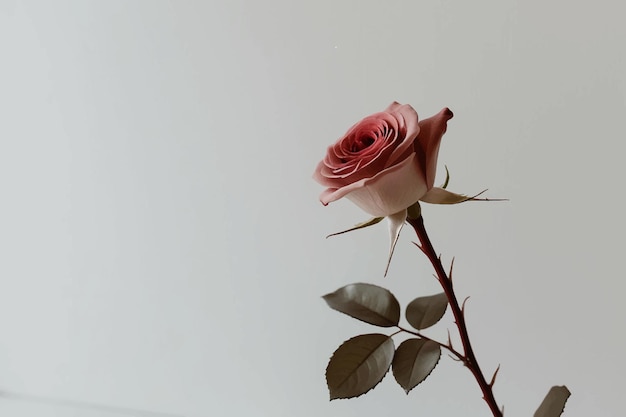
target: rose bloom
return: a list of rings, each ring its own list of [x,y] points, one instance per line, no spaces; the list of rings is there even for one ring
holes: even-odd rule
[[[367,213],[378,217],[389,216],[403,211],[418,201],[428,199],[428,192],[433,188],[440,142],[447,127],[447,121],[453,117],[453,113],[446,107],[433,117],[419,121],[417,113],[410,105],[404,105],[394,102],[382,112],[368,116],[350,128],[347,133],[334,144],[329,146],[325,157],[317,166],[313,176],[315,180],[327,188],[320,194],[320,201],[325,205],[346,196]]]

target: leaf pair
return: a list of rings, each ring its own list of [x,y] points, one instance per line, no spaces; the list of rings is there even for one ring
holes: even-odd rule
[[[394,376],[399,385],[408,393],[412,389],[427,378],[438,363],[441,355],[440,345],[432,341],[418,338],[408,339],[401,343],[397,350],[391,337],[383,334],[374,333],[357,336],[346,341],[336,350],[330,360],[326,370],[326,378],[331,400],[341,398],[350,398],[357,397],[367,392],[379,384],[392,366]]]
[[[392,327],[399,325],[400,313],[400,305],[397,299],[389,290],[372,284],[360,283],[347,285],[323,297],[329,306],[333,309],[370,324],[381,327]],[[438,322],[443,316],[449,303],[444,293],[434,295],[416,298],[408,304],[406,311],[406,318],[410,325],[419,330],[427,328]]]
[[[384,377],[391,366],[396,381],[407,393],[428,377],[439,361],[441,354],[440,345],[436,342],[421,338],[414,338],[403,341],[396,350],[391,336],[376,333],[357,336],[344,342],[334,353],[327,366],[326,377],[331,399],[357,397],[374,388]],[[388,290],[371,284],[358,283],[345,286],[323,297],[330,307],[359,320],[381,327],[391,327],[398,326],[400,317],[400,305],[395,296]],[[407,321],[418,330],[430,327],[440,320],[446,310],[447,300],[444,294],[437,294],[432,296],[417,298],[408,305],[406,313]]]

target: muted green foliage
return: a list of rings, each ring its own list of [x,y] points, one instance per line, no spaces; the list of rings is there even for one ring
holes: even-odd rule
[[[568,399],[571,394],[566,386],[553,386],[550,390],[537,410],[534,414],[534,417],[557,417],[561,415]]]
[[[403,210],[403,211],[396,213],[387,216],[389,229],[390,241],[390,249],[387,263],[384,274],[385,278],[387,275],[392,257],[402,229],[406,221],[407,217],[407,210]]]
[[[418,338],[414,338],[403,341],[397,349],[393,359],[392,370],[395,378],[399,385],[404,389],[407,394],[412,389],[427,378],[438,363],[441,355],[441,350],[439,345],[432,341]]]
[[[410,325],[419,330],[427,328],[437,323],[442,318],[445,313],[448,303],[447,297],[444,293],[440,293],[434,295],[416,298],[407,305],[406,312],[406,318]]]
[[[395,346],[391,337],[383,334],[366,334],[357,336],[343,343],[334,353],[330,360],[326,370],[326,378],[331,400],[341,398],[351,398],[360,396],[373,388],[384,378],[390,367],[394,357]]]
[[[333,309],[370,324],[383,327],[390,327],[395,326],[399,323],[400,315],[400,306],[398,301],[392,293],[386,289],[372,284],[358,283],[347,285],[323,297],[329,306]]]
[[[407,208],[407,218],[410,219],[418,219],[421,215],[421,207],[419,201],[412,205]]]
[[[443,188],[438,187],[434,187],[429,191],[428,195],[423,198],[422,197],[422,201],[433,204],[456,204],[472,200],[475,198],[470,196],[455,193]]]
[[[353,227],[346,230],[345,230],[328,235],[326,238],[346,233],[352,231],[360,229],[374,225],[378,223],[384,219],[384,217],[375,217],[366,221],[359,223]]]

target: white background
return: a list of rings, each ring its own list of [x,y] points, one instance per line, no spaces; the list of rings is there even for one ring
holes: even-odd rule
[[[162,0],[0,1],[0,416],[199,416],[489,416],[471,373],[444,355],[433,375],[407,396],[389,374],[379,386],[360,399],[329,401],[323,373],[330,354],[344,339],[376,329],[328,309],[320,296],[350,282],[370,282],[390,288],[404,305],[416,296],[438,292],[429,263],[411,242],[416,239],[408,227],[403,232],[388,276],[383,279],[388,240],[385,224],[327,240],[323,236],[369,218],[346,200],[322,207],[311,173],[327,147],[363,116],[382,110],[393,100],[412,104],[424,118],[447,106],[455,113],[442,143],[437,183],[441,183],[444,163],[451,169],[450,190],[470,194],[489,187],[488,196],[510,198],[509,202],[422,207],[427,229],[447,265],[454,255],[458,296],[470,296],[466,315],[478,358],[486,373],[503,364],[494,390],[508,417],[531,416],[550,386],[564,383],[573,391],[564,416],[623,416],[626,339],[624,335],[624,152],[626,101],[626,33],[620,1],[479,0],[475,1],[166,1]],[[453,322],[448,314],[429,334],[442,339]]]

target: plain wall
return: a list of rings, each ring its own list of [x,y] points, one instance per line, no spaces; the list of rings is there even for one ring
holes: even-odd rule
[[[329,402],[323,373],[329,357],[341,342],[357,334],[378,330],[328,309],[321,296],[351,282],[369,282],[390,288],[404,305],[415,297],[438,292],[429,263],[414,245],[410,227],[403,230],[388,276],[383,278],[388,241],[385,224],[326,240],[325,236],[369,218],[348,200],[322,207],[317,198],[322,189],[310,176],[327,147],[363,116],[382,110],[394,100],[410,104],[425,118],[448,106],[455,113],[441,146],[437,183],[443,182],[444,163],[451,170],[450,190],[470,194],[488,188],[487,196],[509,198],[508,202],[423,207],[426,228],[446,264],[455,256],[455,280],[458,297],[472,296],[467,305],[468,325],[480,363],[488,375],[501,363],[495,394],[509,417],[531,416],[550,386],[565,384],[573,391],[564,416],[623,416],[625,289],[623,267],[626,83],[626,33],[621,2],[479,0],[475,1],[228,1],[102,0],[0,1],[0,416],[344,416],[489,416],[471,373],[444,354],[435,372],[407,396],[390,376],[363,398]],[[448,314],[429,334],[443,340],[453,321]]]

